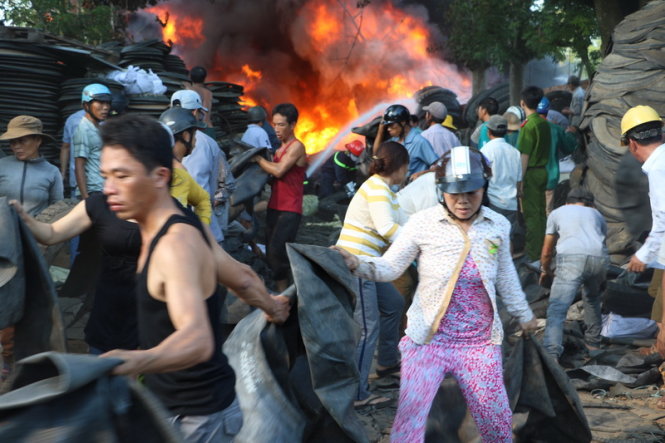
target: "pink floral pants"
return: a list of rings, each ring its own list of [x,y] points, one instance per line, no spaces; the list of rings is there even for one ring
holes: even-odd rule
[[[483,442],[512,442],[512,416],[503,380],[501,348],[499,345],[465,345],[446,343],[436,340],[440,334],[436,334],[432,342],[426,345],[418,345],[406,336],[399,342],[402,355],[400,392],[398,408],[391,434],[391,442],[424,442],[426,422],[432,403],[438,389],[446,374],[450,373],[458,382],[472,416],[479,430]]]

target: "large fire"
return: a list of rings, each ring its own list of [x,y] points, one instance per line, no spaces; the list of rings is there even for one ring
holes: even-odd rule
[[[470,82],[467,76],[431,53],[431,32],[425,20],[394,6],[389,1],[372,3],[363,7],[355,0],[302,0],[300,8],[295,7],[289,25],[290,51],[295,54],[285,56],[284,41],[258,41],[262,48],[250,44],[236,49],[236,53],[209,52],[205,55],[195,49],[204,45],[206,39],[214,38],[221,42],[233,41],[227,46],[234,47],[233,30],[211,29],[218,25],[213,18],[207,19],[199,9],[182,7],[178,0],[161,4],[146,10],[157,15],[162,23],[162,39],[174,43],[174,51],[183,58],[188,66],[203,65],[209,70],[209,80],[221,80],[243,84],[245,88],[244,104],[250,106],[258,103],[269,109],[281,102],[292,102],[299,108],[300,116],[296,131],[310,155],[324,149],[344,126],[378,103],[409,98],[417,89],[434,84],[450,88],[463,99],[468,98]]]

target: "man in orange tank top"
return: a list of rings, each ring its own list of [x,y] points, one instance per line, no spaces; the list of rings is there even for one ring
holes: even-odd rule
[[[272,272],[272,276],[276,283],[276,289],[281,292],[288,286],[289,272],[288,258],[286,254],[286,243],[295,241],[297,231],[302,215],[302,208],[305,174],[307,163],[306,152],[303,143],[295,138],[294,130],[298,119],[298,109],[291,103],[277,105],[274,109],[272,115],[275,131],[282,145],[275,153],[273,161],[269,161],[259,156],[253,158],[262,169],[274,177],[272,184],[272,192],[268,205],[266,220],[266,251],[268,262]]]

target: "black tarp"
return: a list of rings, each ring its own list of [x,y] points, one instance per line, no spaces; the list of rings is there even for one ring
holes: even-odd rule
[[[295,284],[296,295],[289,320],[283,325],[268,324],[262,312],[256,311],[241,321],[227,340],[224,349],[237,375],[236,390],[244,417],[243,427],[235,441],[252,443],[305,441],[320,442],[368,441],[364,431],[353,410],[353,400],[358,386],[358,373],[353,357],[359,331],[352,316],[355,303],[355,282],[338,253],[319,246],[288,244],[287,249]]]
[[[46,352],[24,359],[17,364],[15,377],[8,392],[0,397],[0,442],[61,442],[74,443],[139,441],[143,443],[174,443],[182,440],[166,420],[167,413],[153,396],[140,386],[131,382],[125,377],[109,375],[112,368],[120,364],[122,360],[83,355]]]
[[[5,197],[0,197],[0,257],[0,261],[5,263],[5,267],[16,268],[12,278],[0,287],[0,329],[14,325],[15,331],[14,356],[16,360],[41,352],[52,350],[65,351],[64,334],[54,286],[42,253],[29,229],[19,218],[14,209],[9,206]]]

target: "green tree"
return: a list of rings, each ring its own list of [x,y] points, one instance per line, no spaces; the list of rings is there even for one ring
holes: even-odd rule
[[[132,11],[157,4],[159,0],[1,0],[0,5],[4,14],[4,18],[10,25],[36,28],[58,35],[79,40],[89,44],[98,44],[112,39],[123,34],[122,29],[126,23],[120,16],[127,11]]]
[[[531,29],[536,22],[535,16],[538,12],[532,9],[532,0],[453,0],[447,15],[447,22],[450,28],[449,47],[455,60],[469,68],[474,74],[474,80],[482,76],[478,71],[483,71],[490,66],[509,66],[509,73],[511,89],[511,100],[518,101],[521,88],[523,65],[532,58],[543,56],[543,45],[532,45],[528,40],[531,34]],[[483,88],[480,81],[474,81],[474,93]]]
[[[40,29],[53,34],[82,41],[91,44],[97,44],[112,39],[114,34],[113,19],[113,8],[109,5],[86,4],[85,6],[78,6],[67,0],[20,0],[11,2],[11,7],[5,9],[5,19],[14,26],[22,26]]]
[[[529,41],[536,45],[542,45],[541,49],[536,47],[535,51],[551,55],[556,59],[560,60],[564,58],[564,52],[566,48],[571,48],[580,59],[589,76],[593,75],[595,68],[589,49],[593,39],[600,36],[598,21],[593,5],[577,0],[545,0],[536,16],[537,26],[531,28]]]

